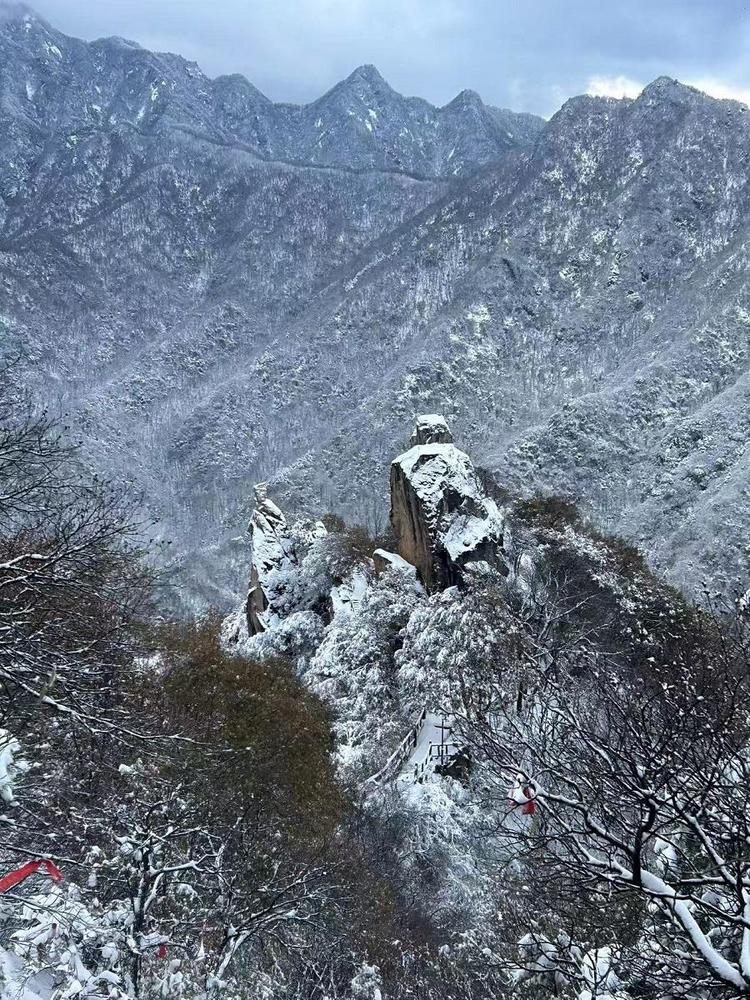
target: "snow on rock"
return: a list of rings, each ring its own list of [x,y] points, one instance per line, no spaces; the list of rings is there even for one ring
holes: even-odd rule
[[[442,416],[418,417],[410,449],[395,460],[391,467],[391,520],[398,542],[399,554],[416,567],[427,589],[432,591],[454,585],[462,579],[462,567],[468,562],[483,561],[498,566],[505,519],[493,500],[484,493],[470,458],[453,444],[450,432]]]
[[[416,567],[397,553],[394,553],[378,547],[373,553],[373,561],[376,572],[381,573],[390,568],[394,569],[399,572],[403,573],[421,589],[421,586],[417,579]]]
[[[264,632],[282,617],[299,610],[310,610],[320,594],[307,592],[306,584],[313,583],[314,575],[301,572],[303,563],[310,552],[315,541],[328,533],[320,522],[299,522],[291,527],[282,512],[267,496],[265,483],[255,488],[256,505],[249,526],[251,542],[251,579],[246,605],[247,626],[250,637]]]
[[[249,527],[251,542],[251,579],[247,602],[248,628],[251,636],[267,629],[267,618],[266,614],[269,604],[267,593],[270,573],[284,561],[286,556],[285,543],[286,520],[279,508],[268,499],[265,484],[259,484],[255,489],[256,506],[253,512]]]
[[[416,419],[415,429],[410,440],[410,446],[441,443],[453,444],[453,437],[444,417],[436,414],[418,415]]]

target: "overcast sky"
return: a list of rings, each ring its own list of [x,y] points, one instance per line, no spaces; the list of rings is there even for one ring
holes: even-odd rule
[[[240,71],[274,101],[312,101],[361,63],[374,63],[395,89],[443,105],[464,88],[476,89],[488,103],[550,116],[568,96],[585,92],[630,96],[658,75],[670,75],[715,94],[750,101],[750,4],[736,0],[286,0],[32,0],[31,6],[60,30],[87,39],[110,35],[126,36],[151,49],[173,51],[198,62],[209,76]]]

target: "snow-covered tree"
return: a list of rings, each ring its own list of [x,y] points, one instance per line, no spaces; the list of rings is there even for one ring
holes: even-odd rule
[[[461,590],[454,587],[434,595],[411,615],[403,634],[403,644],[396,657],[400,682],[404,692],[416,704],[426,703],[460,717],[483,717],[498,699],[515,703],[527,656],[524,633],[520,622],[511,611],[501,579],[493,572],[480,573]]]
[[[396,669],[396,654],[401,641],[401,633],[416,608],[426,599],[415,577],[396,567],[388,567],[379,577],[362,578],[362,570],[354,570],[338,590],[338,608],[304,674],[305,683],[335,708],[338,756],[345,771],[365,776],[378,770],[381,755],[401,736],[404,722],[414,711],[413,703],[403,700]],[[346,589],[357,594],[353,600],[343,594]]]
[[[616,935],[615,903],[631,901],[637,931],[628,947],[619,949],[617,976],[646,989],[688,994],[742,996],[750,992],[750,856],[747,850],[750,816],[750,688],[746,628],[697,612],[672,627],[661,652],[670,656],[644,664],[638,672],[604,661],[583,676],[544,677],[524,713],[508,713],[477,728],[477,738],[493,769],[504,780],[516,773],[535,783],[538,818],[516,829],[519,856],[532,867],[527,875],[563,912],[572,893],[587,901],[592,915],[600,912],[599,928]]]

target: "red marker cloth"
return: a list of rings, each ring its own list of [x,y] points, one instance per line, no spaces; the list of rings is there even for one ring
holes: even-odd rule
[[[167,945],[164,943],[160,943],[158,951],[158,957],[161,959],[167,959]]]
[[[509,801],[511,810],[521,805],[521,813],[524,815],[534,815],[537,809],[536,794],[536,788],[530,785],[526,785],[521,788],[517,786],[512,790],[509,796]]]
[[[0,880],[0,893],[4,893],[22,882],[31,875],[37,873],[43,866],[48,874],[54,881],[58,882],[63,879],[62,871],[51,861],[46,859],[41,859],[27,863],[20,868],[9,873]]]
[[[521,812],[525,815],[532,815],[536,812],[537,804],[532,797],[534,793],[528,788],[524,788],[523,791],[524,795],[528,796],[528,800],[523,804]]]

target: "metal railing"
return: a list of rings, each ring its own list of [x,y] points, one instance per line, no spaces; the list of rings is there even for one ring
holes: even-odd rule
[[[413,726],[394,751],[389,757],[381,769],[367,779],[367,783],[378,783],[395,771],[400,770],[405,762],[416,747],[427,716],[427,709],[425,705]]]
[[[445,742],[438,744],[430,742],[425,760],[420,763],[414,765],[413,777],[415,782],[420,782],[426,773],[434,771],[435,767],[446,763],[452,759],[456,754],[458,749],[455,743],[451,742]]]
[[[427,717],[427,709],[425,705],[412,727],[380,769],[367,779],[365,783],[378,783],[396,776],[403,768],[409,757],[416,748]],[[413,766],[413,780],[420,783],[426,773],[433,771],[435,767],[446,763],[458,753],[458,746],[450,739],[439,743],[429,743],[425,759]],[[443,730],[447,729],[452,737],[452,729],[445,726],[445,717],[443,717]]]

